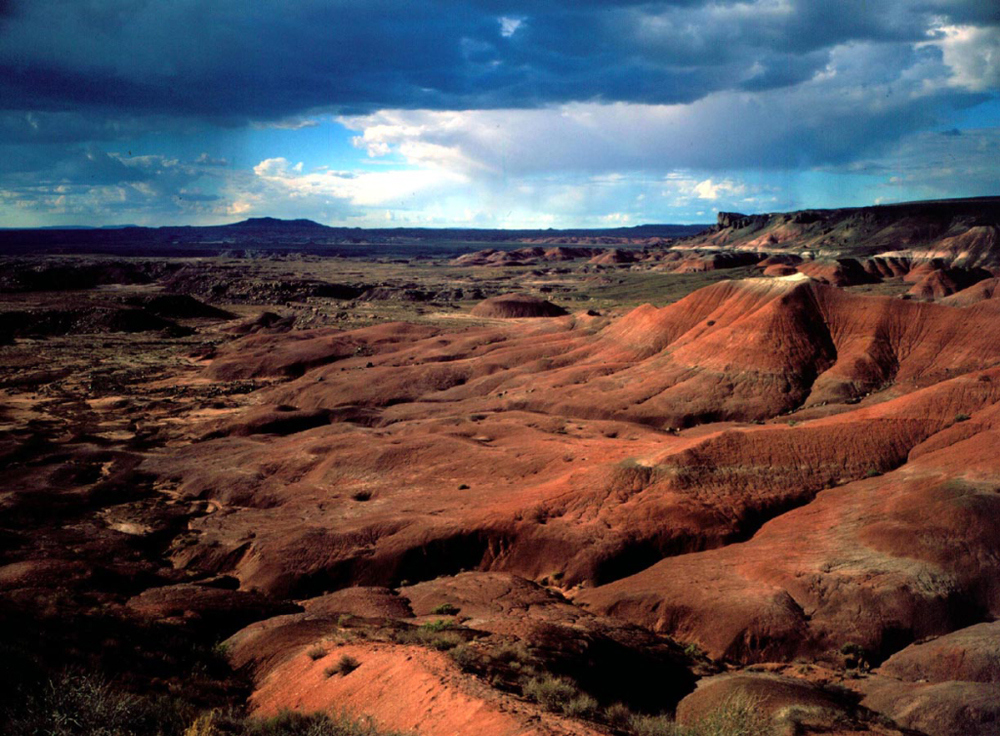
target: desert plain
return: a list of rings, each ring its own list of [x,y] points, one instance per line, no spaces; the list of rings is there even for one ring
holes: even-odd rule
[[[1000,201],[984,198],[752,216],[723,212],[713,226],[682,231],[385,233],[360,236],[300,221],[258,220],[216,229],[0,232],[0,661],[0,704],[10,733],[35,733],[54,710],[127,721],[136,734],[264,733],[262,723],[332,714],[346,733],[465,734],[915,734],[958,736],[1000,732]]]

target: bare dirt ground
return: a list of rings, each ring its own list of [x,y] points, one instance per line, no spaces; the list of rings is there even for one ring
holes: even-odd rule
[[[643,734],[707,728],[722,710],[765,733],[996,734],[1000,662],[991,629],[998,610],[1000,468],[991,449],[1000,446],[1000,351],[991,289],[906,299],[906,273],[843,288],[766,264],[672,272],[654,263],[537,260],[527,265],[469,265],[441,258],[371,260],[293,256],[138,259],[54,256],[7,258],[0,301],[0,649],[6,662],[0,705],[14,723],[55,677],[99,676],[134,697],[171,697],[178,735],[205,711],[246,706],[263,717],[288,708],[370,715],[381,728],[424,734]],[[508,316],[496,298],[513,292],[533,296]],[[541,302],[559,306],[564,316],[530,316]]]

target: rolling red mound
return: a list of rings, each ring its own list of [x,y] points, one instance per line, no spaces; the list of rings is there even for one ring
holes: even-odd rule
[[[812,498],[822,487],[901,465],[913,447],[953,423],[955,414],[993,400],[992,383],[975,382],[976,392],[958,392],[947,383],[929,393],[918,391],[1000,357],[1000,338],[990,334],[988,314],[885,299],[859,299],[798,277],[718,284],[664,309],[642,308],[609,326],[567,317],[525,333],[485,327],[446,336],[394,327],[287,342],[283,336],[255,336],[233,348],[238,358],[217,357],[209,370],[216,375],[280,375],[318,365],[262,398],[281,413],[241,415],[214,430],[219,439],[197,444],[170,457],[170,466],[181,471],[184,492],[217,498],[236,511],[205,524],[257,528],[256,516],[271,526],[303,504],[313,509],[315,525],[274,538],[279,548],[262,553],[272,535],[260,530],[239,565],[247,582],[258,586],[272,578],[294,588],[300,575],[378,584],[409,576],[408,551],[437,539],[444,557],[456,545],[461,564],[497,566],[533,576],[562,571],[570,583],[603,578],[630,557],[645,559],[722,543],[753,528],[759,516]],[[756,427],[671,436],[662,430],[714,420],[758,421],[799,408],[860,399],[878,388],[877,405],[810,422],[800,429]],[[304,534],[324,553],[307,556],[290,569],[282,549],[296,547]],[[722,457],[769,470],[733,473]],[[350,560],[367,544],[363,574]],[[794,452],[810,465],[782,467]],[[261,468],[261,446],[268,447],[267,465]],[[296,421],[274,423],[283,414]],[[194,546],[184,556],[203,554]]]
[[[712,656],[744,664],[801,657],[838,662],[844,645],[858,646],[876,664],[919,638],[947,633],[1000,614],[999,465],[989,449],[1000,445],[1000,348],[994,310],[978,302],[967,308],[853,294],[795,275],[717,283],[664,308],[643,306],[616,320],[583,315],[473,326],[457,332],[398,324],[355,331],[250,335],[222,348],[205,370],[206,377],[286,379],[257,393],[255,407],[204,424],[201,441],[148,459],[143,469],[174,480],[182,497],[212,500],[218,510],[194,522],[191,536],[172,550],[175,565],[202,574],[233,574],[243,589],[303,600],[355,585],[398,587],[470,570],[506,573],[563,590],[587,610],[697,644]],[[379,649],[388,678],[397,654]],[[414,613],[421,605],[422,582],[412,588]]]

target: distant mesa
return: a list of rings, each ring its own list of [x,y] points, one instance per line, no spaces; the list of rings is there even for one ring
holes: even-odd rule
[[[973,198],[912,202],[868,207],[746,215],[732,212],[718,213],[716,226],[674,245],[686,249],[716,249],[745,252],[753,251],[773,255],[780,252],[824,260],[824,280],[837,286],[859,284],[867,259],[878,257],[913,262],[940,260],[943,267],[970,269],[980,268],[997,269],[1000,265],[1000,197]],[[922,293],[938,296],[954,287],[935,277],[939,283],[928,284]]]
[[[270,217],[258,217],[247,219],[243,221],[231,224],[225,227],[235,228],[282,229],[299,229],[303,228],[326,229],[326,226],[308,219],[300,219],[288,220]]]
[[[504,319],[527,318],[552,317],[567,315],[567,311],[563,308],[546,300],[526,295],[514,294],[509,294],[500,296],[488,298],[472,309],[473,316]]]

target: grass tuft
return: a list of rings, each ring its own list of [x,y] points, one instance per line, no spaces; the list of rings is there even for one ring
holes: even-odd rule
[[[352,718],[346,715],[333,715],[324,713],[304,714],[286,710],[276,716],[264,719],[250,718],[213,713],[201,716],[185,731],[184,736],[405,736],[401,733],[381,731],[369,720]]]
[[[337,663],[329,666],[324,670],[324,674],[329,678],[338,675],[344,676],[348,675],[357,669],[361,663],[354,657],[345,654],[341,656]]]
[[[106,680],[97,676],[67,673],[48,681],[40,692],[27,696],[15,713],[0,714],[6,721],[3,733],[13,736],[33,736],[38,733],[47,736],[167,736],[181,733],[196,715],[191,706],[178,699],[165,696],[139,696],[114,687]]]
[[[690,729],[690,736],[772,736],[774,731],[770,719],[761,709],[761,704],[759,699],[745,693],[736,693],[724,700],[719,708],[708,714]],[[678,736],[687,736],[687,734],[678,734]]]
[[[326,656],[328,652],[326,648],[320,645],[315,645],[307,650],[307,655],[311,660],[316,661]]]

